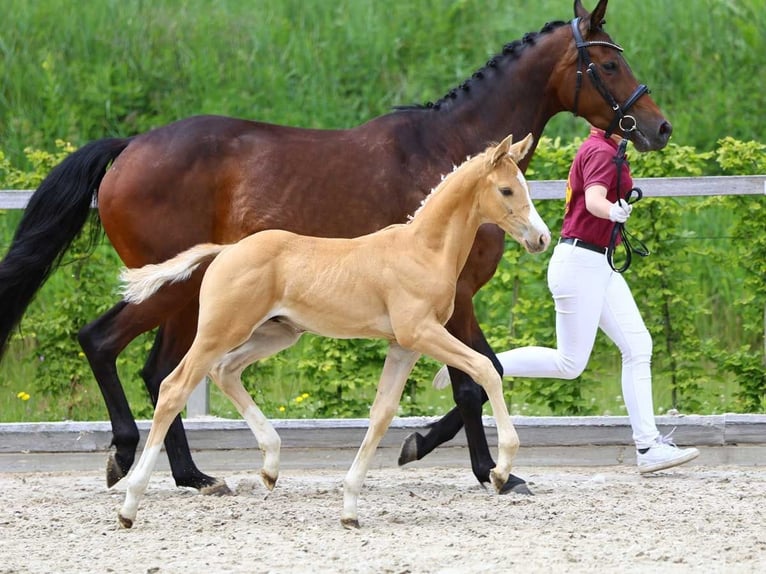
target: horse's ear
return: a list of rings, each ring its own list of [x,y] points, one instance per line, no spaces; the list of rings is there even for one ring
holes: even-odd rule
[[[534,140],[532,133],[529,133],[524,139],[511,146],[508,153],[517,165],[524,157],[526,157],[532,147]]]
[[[588,11],[582,6],[581,0],[574,0],[574,18],[580,17],[578,18],[585,19],[589,15]]]
[[[601,28],[605,21],[605,14],[607,7],[608,0],[600,0],[593,12],[589,13],[582,5],[581,0],[575,0],[574,5],[574,11],[575,17],[580,17],[582,22],[581,31],[585,37],[590,32],[595,31]]]
[[[605,22],[605,16],[607,5],[608,0],[599,0],[599,2],[595,9],[591,12],[590,17],[590,31],[593,32],[600,30]]]
[[[497,164],[505,155],[509,153],[513,139],[513,135],[510,134],[498,145],[493,150],[490,162],[493,167],[497,165]]]

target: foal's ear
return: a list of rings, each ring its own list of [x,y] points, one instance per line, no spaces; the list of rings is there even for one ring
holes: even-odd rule
[[[534,140],[532,133],[529,133],[524,139],[511,146],[508,153],[517,165],[529,152],[532,147]]]
[[[509,153],[513,139],[513,135],[510,134],[499,144],[493,150],[490,162],[493,167],[497,165],[497,164],[505,155]]]

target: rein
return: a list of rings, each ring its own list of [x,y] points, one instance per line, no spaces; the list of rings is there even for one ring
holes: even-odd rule
[[[633,252],[642,257],[648,256],[650,252],[643,242],[628,232],[624,223],[616,222],[612,230],[606,256],[610,266],[616,273],[622,273],[628,269],[631,263]],[[624,201],[630,205],[644,198],[640,188],[636,187],[631,188],[623,198],[620,188],[623,165],[627,162],[625,155],[628,140],[623,138],[620,143],[613,161],[616,165],[617,173],[617,201]],[[625,261],[619,268],[614,265],[614,254],[619,244],[623,246],[625,253]],[[621,237],[621,244],[617,239]]]
[[[591,41],[585,42],[579,29],[580,17],[571,20],[571,27],[578,52],[578,64],[573,114],[578,117],[578,106],[579,96],[582,85],[583,68],[584,67],[594,87],[615,113],[614,117],[605,132],[607,137],[611,136],[618,127],[625,135],[636,128],[637,122],[633,116],[626,113],[640,97],[651,92],[645,84],[639,84],[622,106],[618,103],[609,91],[598,73],[596,66],[591,60],[587,49],[591,46],[603,46],[622,52],[624,48],[611,42],[603,41]]]

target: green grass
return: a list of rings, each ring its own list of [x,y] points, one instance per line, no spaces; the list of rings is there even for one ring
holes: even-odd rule
[[[389,111],[392,105],[437,99],[476,70],[505,43],[540,28],[545,21],[571,18],[571,1],[503,2],[496,0],[438,0],[375,2],[368,0],[321,1],[167,0],[155,4],[136,0],[77,2],[66,0],[4,0],[4,25],[0,32],[0,132],[3,149],[19,161],[25,146],[48,148],[56,137],[79,143],[108,135],[134,133],[197,113],[219,113],[307,127],[348,127]],[[607,28],[621,45],[638,78],[647,83],[676,128],[676,141],[709,150],[718,138],[728,134],[738,138],[764,140],[764,122],[757,121],[766,105],[766,95],[760,85],[761,54],[766,53],[766,28],[758,0],[668,2],[661,0],[613,3],[609,8]],[[548,134],[572,135],[577,128],[571,117],[556,118]]]

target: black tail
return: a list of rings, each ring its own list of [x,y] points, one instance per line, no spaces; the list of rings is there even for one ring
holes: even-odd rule
[[[91,205],[107,167],[129,144],[130,139],[107,138],[89,143],[73,153],[51,171],[32,196],[15,233],[8,253],[0,264],[0,358],[5,350],[12,331],[18,324],[25,311],[37,292],[53,270],[58,266],[64,253],[83,228],[88,217]]]

